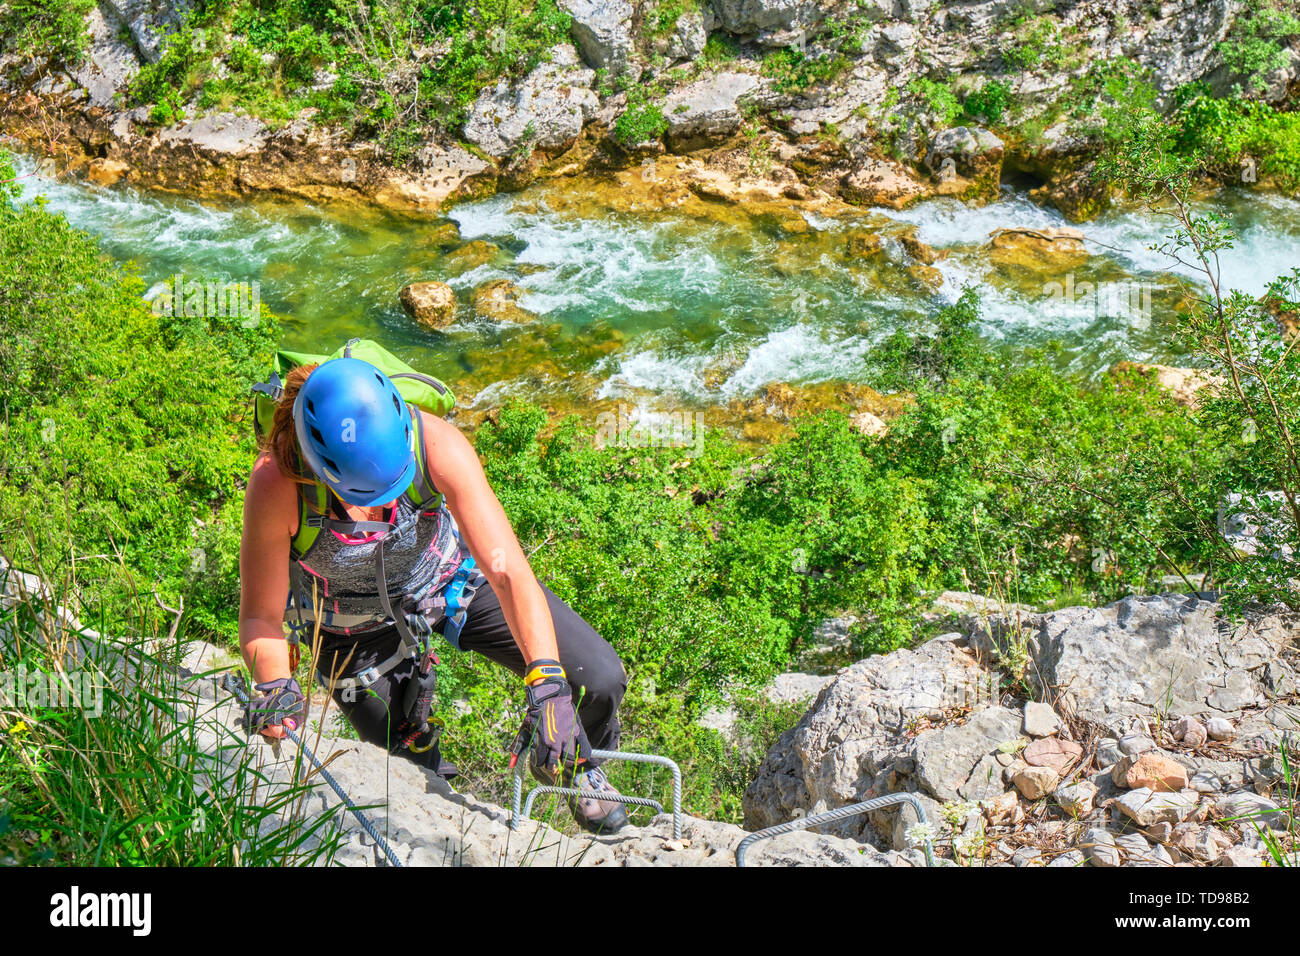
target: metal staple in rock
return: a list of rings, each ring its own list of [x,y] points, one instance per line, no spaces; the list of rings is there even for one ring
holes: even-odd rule
[[[750,846],[762,840],[831,822],[901,803],[907,803],[912,806],[917,816],[918,824],[928,827],[928,819],[921,801],[909,793],[897,793],[882,796],[830,811],[798,819],[752,833],[740,842],[735,852],[736,867],[744,867],[746,854]],[[923,844],[927,866],[935,866],[931,839],[927,836]]]
[[[282,725],[285,734],[291,742],[295,743],[307,757],[314,768],[340,798],[365,831],[381,848],[390,865],[401,869],[402,865],[388,843],[378,832],[369,817],[357,807],[342,787],[316,757],[310,747],[291,730]],[[223,678],[223,686],[230,691],[246,706],[249,702],[248,698],[231,675],[227,673]]]
[[[527,748],[519,755],[514,772],[512,809],[510,826],[511,830],[518,830],[523,820],[531,816],[531,809],[536,796],[540,794],[552,794],[585,797],[607,802],[616,802],[628,805],[652,807],[662,812],[662,805],[650,799],[582,790],[578,788],[546,786],[533,788],[524,804],[522,795],[523,773],[528,753]],[[673,776],[673,839],[680,839],[682,822],[681,805],[682,781],[680,767],[669,758],[653,754],[592,749],[592,757],[603,760],[619,760],[663,766],[669,769]]]

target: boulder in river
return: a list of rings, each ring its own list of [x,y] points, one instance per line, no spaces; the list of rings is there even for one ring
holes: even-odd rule
[[[986,248],[989,260],[996,265],[1012,270],[1051,271],[1065,271],[1083,265],[1089,259],[1084,244],[1085,235],[1073,227],[1048,227],[1039,229],[1029,228],[1003,228],[991,233]]]
[[[934,137],[925,161],[928,168],[939,180],[944,192],[950,192],[966,200],[989,202],[997,200],[1005,145],[1000,138],[985,128],[961,126],[944,130]]]
[[[845,253],[850,259],[857,260],[871,258],[882,252],[884,248],[884,240],[880,235],[859,230],[849,233],[845,241]]]
[[[496,321],[518,323],[527,323],[536,320],[537,316],[518,305],[518,299],[524,291],[508,279],[497,279],[485,283],[477,287],[472,294],[473,307],[477,315]]]
[[[870,206],[883,206],[900,210],[917,200],[932,193],[931,189],[917,180],[900,164],[888,160],[868,158],[842,178],[840,186],[844,200],[855,204]]]
[[[456,303],[454,291],[446,284],[434,281],[413,283],[406,286],[399,292],[399,299],[405,311],[420,324],[433,329],[441,329],[451,324],[455,318]]]
[[[495,244],[482,240],[472,240],[446,255],[440,265],[447,275],[456,276],[472,270],[493,260],[502,251]]]

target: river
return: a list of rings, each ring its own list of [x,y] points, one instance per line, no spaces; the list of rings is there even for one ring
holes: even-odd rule
[[[1082,228],[1092,257],[1068,275],[1010,272],[992,267],[984,243],[996,228],[1067,226],[1061,216],[1006,186],[1000,202],[976,209],[948,199],[931,200],[901,212],[868,209],[845,219],[804,213],[812,231],[794,239],[777,230],[661,213],[578,216],[548,208],[547,196],[563,183],[463,204],[449,211],[463,241],[484,240],[498,247],[487,260],[459,272],[444,219],[421,219],[350,209],[340,213],[303,203],[206,204],[180,197],[46,178],[24,157],[17,157],[23,200],[41,195],[74,225],[100,237],[108,254],[137,268],[148,286],[180,274],[257,283],[262,301],[283,319],[286,346],[323,351],[353,335],[375,337],[406,359],[453,384],[463,405],[487,407],[515,394],[567,409],[614,400],[642,407],[710,409],[757,394],[766,382],[805,384],[842,380],[871,384],[867,357],[873,346],[898,329],[917,329],[970,283],[982,294],[981,334],[990,345],[1044,346],[1060,369],[1094,377],[1121,359],[1177,364],[1187,360],[1171,332],[1177,301],[1197,286],[1193,275],[1150,248],[1172,229],[1169,219],[1137,208],[1115,209]],[[1300,200],[1231,188],[1200,202],[1199,211],[1222,214],[1239,236],[1222,261],[1224,284],[1259,295],[1271,278],[1300,265]],[[461,299],[462,319],[442,332],[421,328],[402,311],[396,293],[409,281],[447,280]],[[482,282],[505,278],[525,289],[519,304],[539,317],[523,325],[475,317],[468,296]],[[909,277],[898,237],[907,232],[947,255],[934,264],[944,281],[937,291]],[[866,227],[887,238],[883,254],[865,262],[840,255],[846,234]],[[1078,295],[1086,282],[1106,294]]]

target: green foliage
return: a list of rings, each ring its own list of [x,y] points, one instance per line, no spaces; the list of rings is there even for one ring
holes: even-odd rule
[[[689,12],[698,11],[698,0],[657,0],[643,15],[643,30],[645,35],[650,38],[666,37],[671,35],[676,29],[681,17]]]
[[[493,0],[470,7],[455,3],[400,0],[360,3],[350,0],[292,0],[282,4],[254,0],[216,0],[193,10],[182,27],[167,39],[160,62],[144,67],[131,86],[133,102],[151,105],[154,121],[171,122],[182,117],[180,105],[195,96],[201,107],[239,108],[272,122],[284,122],[312,106],[322,121],[339,123],[358,135],[376,138],[395,162],[405,162],[431,131],[458,129],[478,91],[502,78],[520,77],[540,63],[550,48],[567,38],[570,19],[552,0]],[[318,72],[333,78],[317,83]]]
[[[0,51],[18,52],[32,58],[48,57],[65,64],[74,64],[82,60],[89,43],[89,35],[85,21],[87,15],[94,6],[94,0],[9,0],[0,7]]]
[[[1153,501],[1174,501],[1187,517],[1192,550],[1224,593],[1226,607],[1235,612],[1252,602],[1280,602],[1296,609],[1300,599],[1292,583],[1300,573],[1300,458],[1293,429],[1300,416],[1300,356],[1283,329],[1300,314],[1300,269],[1274,280],[1261,300],[1222,285],[1218,255],[1233,246],[1236,237],[1221,216],[1193,214],[1190,202],[1194,174],[1201,170],[1200,159],[1168,153],[1169,131],[1152,126],[1105,159],[1105,173],[1131,193],[1172,216],[1175,230],[1153,249],[1205,276],[1203,286],[1186,290],[1191,307],[1182,318],[1179,334],[1221,383],[1205,403],[1201,418],[1206,443],[1219,452],[1161,474],[1167,464],[1154,454],[1149,462],[1155,476],[1146,486]],[[1214,509],[1229,492],[1244,496],[1236,516],[1257,527],[1255,546],[1241,549],[1219,528]]]
[[[810,57],[802,50],[795,48],[780,48],[765,55],[762,60],[761,71],[763,75],[773,79],[773,88],[783,93],[801,93],[814,86],[831,82],[844,73],[852,65],[847,57],[839,53],[825,53]]]
[[[952,88],[947,84],[934,81],[924,77],[919,77],[909,82],[907,88],[908,92],[920,98],[925,104],[928,110],[935,115],[943,126],[951,125],[962,112],[962,106]]]
[[[1208,171],[1230,179],[1240,179],[1243,160],[1255,164],[1258,174],[1272,176],[1286,189],[1300,188],[1300,113],[1278,111],[1262,102],[1215,98],[1202,93],[1192,95],[1177,113],[1171,146],[1183,155],[1198,157]]]
[[[268,787],[256,753],[234,727],[221,731],[214,745],[209,715],[193,713],[193,685],[181,686],[176,665],[183,638],[151,633],[130,639],[82,636],[75,659],[69,655],[68,635],[50,627],[47,604],[38,599],[22,599],[0,608],[0,672],[27,675],[21,698],[10,680],[0,703],[0,856],[12,865],[129,866],[284,866],[328,864],[342,841],[336,814],[304,811],[303,803],[322,782],[305,783],[300,776],[284,786]],[[64,675],[57,695],[35,695],[34,676],[47,689],[55,675]],[[53,606],[70,603],[71,595],[48,578]],[[131,661],[131,680],[122,680],[124,659]]]
[[[710,68],[735,60],[739,54],[739,47],[735,40],[723,31],[715,31],[708,36],[704,49],[699,59],[701,65]]]
[[[1017,70],[1031,70],[1041,66],[1048,68],[1059,66],[1064,55],[1064,50],[1060,42],[1060,32],[1057,22],[1048,16],[1020,16],[1012,25],[1014,39],[1002,48],[1002,56],[1008,67]]]
[[[0,207],[0,405],[5,415],[5,442],[0,467],[0,537],[15,543],[30,539],[12,558],[55,575],[73,572],[89,606],[117,621],[134,617],[134,596],[151,586],[173,607],[183,596],[195,622],[205,632],[233,633],[238,599],[236,560],[242,484],[248,473],[254,446],[246,417],[248,387],[267,367],[277,331],[271,318],[246,329],[238,316],[211,319],[155,316],[143,299],[140,279],[124,273],[100,252],[95,242],[37,204],[16,208]],[[111,571],[124,564],[137,587]]]
[[[634,86],[627,90],[627,104],[625,109],[615,122],[613,133],[618,142],[628,148],[658,139],[668,129],[668,123],[659,105],[650,101],[650,93],[642,86]]]
[[[1010,85],[1002,81],[995,80],[987,83],[978,90],[967,96],[962,105],[965,114],[988,125],[1000,124],[1011,103],[1012,97]]]
[[[1267,89],[1267,77],[1287,64],[1286,42],[1300,36],[1300,18],[1290,10],[1284,9],[1279,0],[1252,0],[1246,12],[1239,15],[1232,25],[1226,38],[1217,45],[1225,65],[1258,93]]]
[[[934,330],[932,334],[915,335],[900,330],[879,348],[874,357],[881,387],[893,390],[910,390],[922,386],[939,386],[952,379],[980,374],[991,357],[979,337],[977,326],[980,317],[978,295],[969,285],[957,302],[940,310],[933,319]]]

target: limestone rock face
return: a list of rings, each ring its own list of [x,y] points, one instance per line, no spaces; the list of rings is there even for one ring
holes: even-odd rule
[[[1103,608],[1068,608],[1040,615],[1024,607],[1011,613],[992,602],[980,613],[958,614],[966,633],[950,633],[920,646],[856,662],[842,669],[800,721],[771,748],[744,800],[747,827],[767,826],[887,793],[914,792],[939,817],[940,804],[980,803],[989,827],[1016,827],[1027,818],[1026,803],[1049,796],[1083,828],[1071,839],[1094,867],[1163,859],[1163,847],[1118,845],[1112,832],[1123,818],[1172,845],[1174,826],[1203,824],[1215,800],[1222,815],[1254,816],[1274,826],[1286,819],[1284,808],[1242,788],[1252,779],[1271,780],[1268,758],[1255,759],[1245,771],[1201,736],[1197,727],[1257,741],[1255,747],[1274,748],[1298,715],[1293,692],[1271,693],[1270,668],[1291,666],[1298,621],[1278,614],[1256,613],[1235,626],[1220,625],[1218,605],[1193,595],[1129,597]],[[1037,706],[1009,709],[984,689],[1001,685],[994,649],[1015,621],[1022,625],[1033,697],[1054,703],[1051,714]],[[835,825],[835,835],[856,837],[881,848],[902,846],[903,815],[891,809]],[[1080,722],[1105,729],[1114,736],[1070,739]],[[935,603],[959,609],[971,606],[955,594]],[[1238,828],[1231,842],[1247,841],[1246,828]],[[1224,855],[1202,846],[1199,859]],[[1156,712],[1170,715],[1167,724],[1152,723]]]
[[[595,114],[599,102],[593,89],[594,71],[579,67],[572,47],[557,48],[552,62],[537,67],[516,86],[504,80],[481,91],[464,126],[464,137],[494,157],[503,157],[518,149],[538,148],[552,152],[565,150],[576,141],[586,120]]]
[[[1195,595],[1165,594],[1129,597],[1103,608],[1071,608],[1021,619],[1028,626],[1029,680],[1039,694],[1049,700],[1059,693],[1067,706],[1080,716],[1105,724],[1118,715],[1151,714],[1159,704],[1175,715],[1217,712],[1216,716],[1231,716],[1269,701],[1265,669],[1293,639],[1283,620],[1276,614],[1259,615],[1232,628],[1218,616],[1218,605]],[[981,628],[971,640],[989,654],[1006,631],[994,624],[995,638]],[[1280,726],[1290,716],[1286,704],[1265,720]]]
[[[633,46],[632,24],[634,9],[629,0],[560,0],[560,7],[572,17],[572,34],[585,62],[594,69],[606,69],[613,75],[639,72],[632,62]]]
[[[1019,736],[1021,713],[989,703],[985,690],[986,677],[972,653],[957,639],[935,639],[915,649],[904,649],[859,661],[842,670],[796,727],[785,733],[769,753],[744,799],[746,825],[754,829],[787,821],[801,811],[842,806],[883,793],[912,790],[938,800],[978,800],[1002,794],[1001,769],[993,755],[999,744]],[[871,830],[863,817],[845,822],[837,832],[865,836],[881,845],[892,842],[892,814],[878,830]],[[954,708],[977,703],[980,708],[963,721],[944,722]]]
[[[113,107],[115,96],[137,73],[141,64],[141,57],[133,43],[121,35],[114,22],[113,27],[104,13],[106,8],[112,17],[112,5],[104,4],[93,7],[87,17],[87,27],[90,39],[84,60],[70,69],[70,76],[86,90],[89,106],[106,108]]]
[[[700,80],[673,92],[666,98],[662,110],[669,127],[666,134],[669,147],[675,151],[686,151],[723,142],[736,132],[743,121],[738,104],[744,96],[758,87],[760,81],[753,74],[723,72]]]
[[[445,780],[403,759],[391,759],[384,749],[360,741],[312,732],[309,743],[335,779],[387,837],[398,861],[407,866],[733,866],[735,850],[747,832],[736,826],[684,815],[681,840],[672,839],[672,814],[659,815],[607,837],[567,836],[538,820],[525,821],[518,831],[509,830],[509,810],[469,793],[457,793]],[[294,773],[298,749],[288,742],[273,747],[234,729],[239,709],[224,691],[213,692],[213,682],[193,675],[227,664],[219,649],[200,644],[187,655],[186,686],[194,688],[193,709],[199,714],[198,739],[217,767],[245,759],[270,789],[284,786]],[[924,866],[920,853],[885,852],[834,837],[803,831],[760,842],[749,851],[748,865]],[[380,851],[330,788],[322,784],[305,797],[300,812],[297,800],[284,810],[284,817],[301,812],[307,820],[330,816],[342,832],[342,845],[333,862],[347,866],[377,866],[383,862]],[[309,851],[323,843],[319,834],[305,836],[304,848]],[[281,824],[275,816],[262,825]]]
[[[191,0],[107,0],[96,4],[104,13],[109,25],[116,29],[121,28],[125,30],[138,53],[145,62],[155,63],[161,58],[165,36],[180,25],[183,16],[193,5]]]

